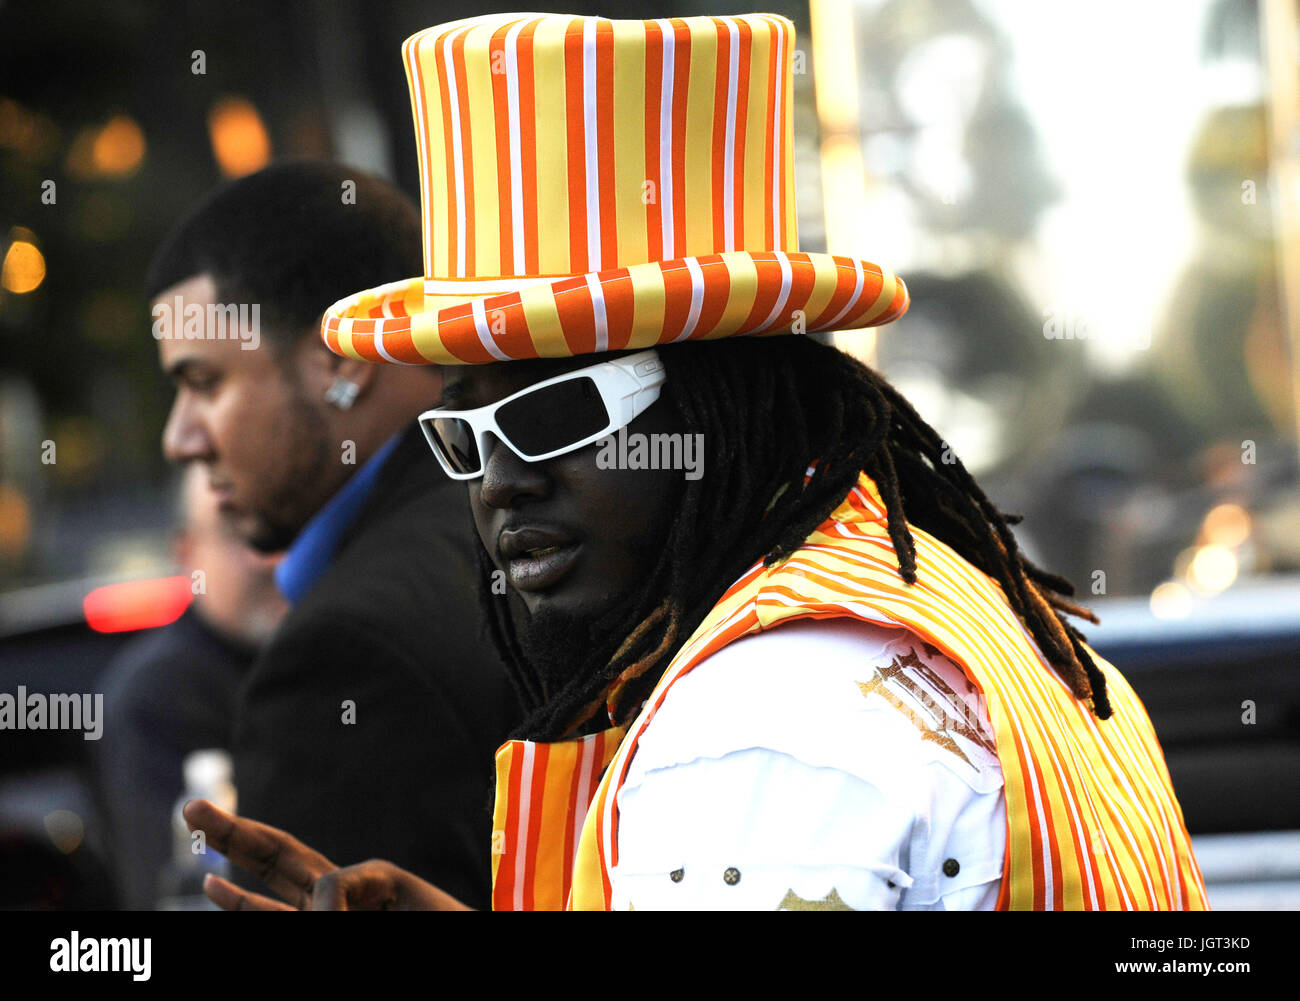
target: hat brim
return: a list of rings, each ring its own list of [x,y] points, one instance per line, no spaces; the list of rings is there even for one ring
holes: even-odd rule
[[[640,265],[555,279],[546,277],[519,289],[520,279],[502,279],[513,291],[478,292],[492,282],[479,279],[462,282],[464,291],[457,293],[457,280],[432,282],[420,277],[384,285],[341,300],[325,312],[321,333],[329,349],[343,356],[378,363],[452,365],[573,356],[732,336],[795,334],[883,325],[903,315],[909,303],[906,287],[900,278],[870,263],[833,255],[777,252],[730,252]]]

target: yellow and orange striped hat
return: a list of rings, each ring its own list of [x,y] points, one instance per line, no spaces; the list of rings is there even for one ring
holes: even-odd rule
[[[881,325],[905,313],[909,300],[902,280],[873,264],[833,255],[797,253],[793,170],[792,79],[794,28],[786,18],[764,14],[637,21],[547,14],[494,14],[432,27],[410,37],[403,46],[419,149],[425,274],[355,294],[325,312],[322,337],[335,353],[372,362],[462,364],[577,355],[724,336],[807,332]]]

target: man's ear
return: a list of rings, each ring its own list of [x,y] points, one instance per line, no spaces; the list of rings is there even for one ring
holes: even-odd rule
[[[378,375],[380,365],[372,363],[333,355],[336,365],[334,372],[336,378],[344,380],[353,384],[357,387],[355,398],[362,399],[372,387]]]
[[[334,387],[344,383],[355,387],[355,392],[349,389],[345,394],[351,402],[360,399],[371,389],[378,374],[379,365],[335,355],[318,337],[307,337],[299,346],[299,370],[305,384],[313,394],[323,397]]]

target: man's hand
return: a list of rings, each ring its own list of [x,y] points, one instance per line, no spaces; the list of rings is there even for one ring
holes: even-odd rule
[[[182,813],[191,830],[203,830],[209,844],[235,864],[262,880],[286,902],[247,892],[222,878],[209,874],[203,887],[210,900],[227,910],[466,910],[465,905],[432,885],[386,861],[372,860],[341,869],[284,831],[227,813],[205,800],[192,800],[186,804]]]

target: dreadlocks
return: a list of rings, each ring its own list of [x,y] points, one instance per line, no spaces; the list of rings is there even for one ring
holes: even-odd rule
[[[781,335],[659,347],[667,378],[658,405],[674,407],[686,433],[703,433],[708,473],[684,486],[666,539],[644,581],[592,630],[592,642],[572,651],[582,661],[555,692],[527,660],[505,603],[489,593],[490,559],[480,546],[481,589],[490,631],[530,711],[519,735],[533,740],[554,740],[572,734],[604,709],[606,693],[619,684],[614,716],[622,723],[639,708],[671,659],[729,587],[761,558],[769,567],[789,557],[847,496],[862,470],[872,477],[881,493],[901,575],[909,585],[916,582],[915,546],[908,522],[938,538],[995,581],[1048,660],[1078,699],[1089,701],[1098,719],[1111,716],[1104,677],[1064,613],[1098,622],[1091,612],[1065,599],[1075,592],[1069,581],[1039,569],[1020,553],[1010,528],[1020,517],[1000,514],[936,432],[885,379],[850,356],[805,337]]]

